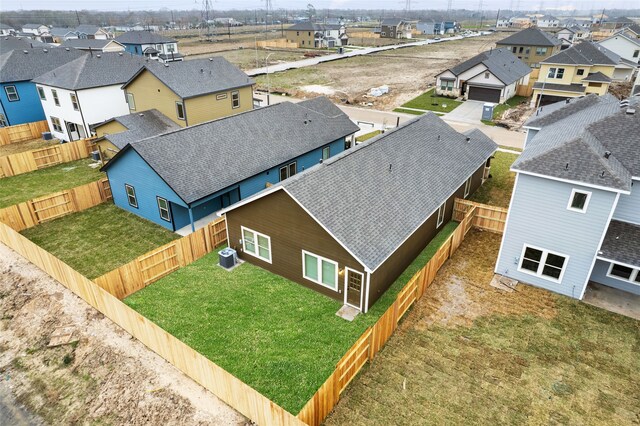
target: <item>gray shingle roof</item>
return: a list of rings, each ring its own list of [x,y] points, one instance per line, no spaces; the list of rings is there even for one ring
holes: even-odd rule
[[[612,220],[607,231],[600,250],[602,257],[634,266],[640,267],[640,246],[637,241],[640,241],[640,226],[614,220]]]
[[[567,84],[562,84],[537,81],[534,83],[533,88],[536,89],[563,91],[579,93],[584,93],[587,88],[577,83]]]
[[[92,35],[96,34],[100,29],[100,27],[94,25],[86,24],[81,24],[75,28],[76,33],[81,33],[85,34]]]
[[[119,149],[124,148],[127,144],[166,132],[180,129],[180,127],[170,119],[156,109],[146,111],[138,112],[114,118],[106,122],[115,121],[129,129],[123,132],[106,135],[103,137],[108,140]]]
[[[307,171],[282,182],[282,186],[367,267],[374,270],[446,200],[495,152],[497,145],[477,129],[464,134],[457,132],[434,114],[428,113],[397,128],[330,159]]]
[[[640,135],[640,114],[630,115],[620,108],[619,101],[611,95],[590,95],[583,98],[571,101],[567,104],[562,102],[552,106],[546,112],[527,121],[526,126],[542,129],[527,143],[526,149],[511,167],[515,170],[526,171],[548,176],[572,180],[619,190],[631,190],[631,177],[640,175],[640,144],[629,135]],[[631,99],[632,104],[640,105],[640,99]],[[607,159],[605,152],[611,153]]]
[[[77,90],[125,83],[144,66],[149,66],[149,60],[141,56],[121,53],[114,53],[84,54],[79,58],[35,78],[33,82],[71,90]]]
[[[175,93],[183,99],[226,90],[252,85],[256,83],[242,71],[222,57],[216,57],[187,61],[180,61],[158,66],[155,64],[145,67]],[[126,87],[135,77],[122,86]]]
[[[329,111],[331,102],[324,97],[322,100],[304,101],[296,104],[285,102],[185,128],[132,143],[130,147],[145,159],[150,165],[186,203],[191,203],[301,155],[356,132],[360,129],[334,105],[330,118],[316,111]],[[114,158],[104,167],[108,167],[118,159]],[[273,183],[277,182],[279,176],[273,176]]]
[[[595,73],[589,73],[587,77],[583,78],[582,82],[583,81],[592,82],[602,82],[606,83],[611,82],[611,78],[602,73],[602,72],[599,71]]]
[[[338,24],[322,24],[307,22],[302,22],[293,25],[285,30],[298,31],[318,31],[339,30],[342,26]]]
[[[66,47],[72,47],[78,49],[90,49],[88,48],[99,50],[104,48],[108,44],[115,40],[97,39],[68,39],[61,43],[61,46]]]
[[[8,36],[0,38],[0,53],[5,53],[12,50],[20,49],[20,50],[40,47],[45,48],[51,48],[52,46],[48,44],[39,41],[24,37],[25,38],[11,36]]]
[[[484,52],[457,65],[449,70],[456,76],[481,63],[485,65],[492,74],[506,85],[508,85],[531,73],[531,69],[523,62],[515,56],[512,53],[508,48],[499,48]]]
[[[576,65],[613,65],[617,64],[617,60],[614,60],[609,53],[611,51],[602,51],[603,47],[590,42],[583,42],[579,43],[544,60],[542,63]]]
[[[121,43],[126,44],[153,44],[172,43],[177,41],[149,31],[128,31],[115,38],[115,40]]]
[[[60,66],[82,57],[85,53],[73,49],[67,50],[63,48],[50,48],[46,49],[38,48],[28,48],[26,53],[21,49],[12,50],[0,55],[0,82],[4,83],[9,82],[30,80],[42,74],[50,71]]]
[[[41,24],[31,24],[29,23],[24,25],[20,28],[27,29],[37,29],[45,25]]]
[[[503,45],[535,46],[551,47],[560,45],[561,41],[555,37],[537,28],[527,28],[515,33],[496,43],[498,46]]]
[[[50,29],[49,33],[54,36],[64,36],[71,33],[71,34],[75,34],[75,30],[71,28],[54,27]]]
[[[384,18],[381,23],[381,25],[388,26],[397,26],[406,21],[400,18]]]

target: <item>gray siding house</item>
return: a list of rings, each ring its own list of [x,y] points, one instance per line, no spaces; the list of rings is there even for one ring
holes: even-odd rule
[[[495,273],[582,300],[589,283],[593,282],[640,295],[640,176],[640,111],[640,99],[632,100],[629,107],[610,95],[590,96],[545,106],[526,122],[527,135],[524,152],[510,168],[517,175]]]

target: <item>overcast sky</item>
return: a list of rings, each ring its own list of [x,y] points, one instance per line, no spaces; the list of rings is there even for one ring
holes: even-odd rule
[[[177,9],[202,9],[202,0],[187,0],[183,1],[167,0],[34,0],[0,0],[0,10],[25,10],[44,9],[67,10],[83,9],[96,10],[157,10],[161,8]],[[512,4],[515,9],[519,3],[521,10],[538,8],[542,3],[545,8],[564,9],[598,10],[616,8],[638,8],[640,4],[637,0],[604,0],[600,1],[582,0],[482,0],[483,9],[509,8]],[[375,9],[404,9],[406,0],[272,0],[272,8],[303,9],[310,3],[317,9],[333,8],[354,9],[358,8]],[[214,10],[245,9],[257,9],[264,8],[264,0],[216,0],[212,2]],[[411,9],[446,9],[448,0],[411,0]],[[481,0],[453,0],[453,9],[463,9],[478,10]]]

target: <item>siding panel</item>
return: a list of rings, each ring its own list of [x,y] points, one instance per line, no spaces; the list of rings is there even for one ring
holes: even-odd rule
[[[623,221],[638,224],[640,224],[640,180],[634,180],[630,195],[621,194],[613,218]]]
[[[598,283],[621,290],[635,294],[640,295],[640,285],[635,285],[629,282],[611,278],[606,275],[609,267],[610,263],[598,259],[595,264],[590,280]]]

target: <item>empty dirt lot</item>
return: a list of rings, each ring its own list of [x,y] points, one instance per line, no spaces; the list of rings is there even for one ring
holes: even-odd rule
[[[241,425],[246,423],[244,418],[115,325],[68,290],[0,243],[0,370],[2,379],[0,383],[0,424],[118,424],[141,425],[155,424],[172,425],[190,424],[199,425]],[[56,334],[63,335],[71,331],[72,337],[68,344],[50,347]]]
[[[640,356],[640,322],[543,290],[519,284],[514,293],[505,293],[489,286],[500,241],[500,235],[472,230],[461,247],[439,272],[436,279],[370,366],[357,377],[342,395],[342,400],[327,420],[326,425],[454,424],[638,424],[640,420]]]
[[[334,100],[348,100],[351,104],[372,103],[374,108],[390,110],[426,91],[429,86],[435,84],[435,74],[494,46],[496,41],[504,38],[504,34],[495,34],[422,46],[405,48],[325,63],[312,67],[271,74],[270,79],[271,90],[287,93],[299,97],[319,95],[304,90],[303,86],[323,86],[321,93],[333,93]],[[391,90],[388,94],[377,98],[365,96],[370,89],[387,84]],[[267,76],[260,76],[256,78],[260,88],[266,89]]]

